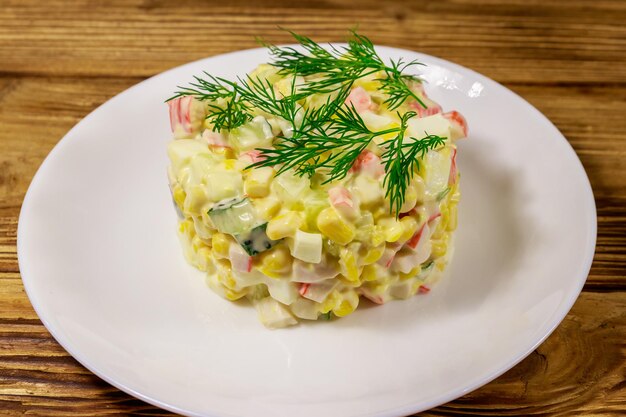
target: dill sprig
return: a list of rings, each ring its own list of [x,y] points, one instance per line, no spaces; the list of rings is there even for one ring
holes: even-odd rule
[[[408,122],[417,113],[410,111],[399,115],[401,126],[377,131],[371,131],[353,106],[345,103],[354,84],[358,79],[380,73],[377,79],[386,98],[384,102],[389,109],[397,109],[408,99],[412,98],[425,108],[424,104],[411,88],[412,83],[422,82],[419,77],[404,73],[409,67],[422,64],[416,61],[391,60],[387,65],[378,55],[369,39],[352,31],[352,37],[344,47],[323,47],[307,37],[290,32],[304,51],[294,48],[265,44],[272,56],[272,65],[279,69],[279,73],[293,75],[290,94],[279,94],[269,80],[250,76],[233,81],[205,73],[206,77],[197,77],[186,87],[182,87],[167,101],[188,95],[208,104],[207,118],[215,131],[232,130],[250,121],[259,111],[284,120],[291,124],[291,131],[278,137],[271,148],[259,149],[264,159],[248,167],[275,166],[279,175],[290,169],[300,176],[311,176],[315,173],[324,174],[326,183],[345,178],[359,156],[375,138],[387,135],[394,137],[379,144],[383,149],[382,159],[385,170],[384,184],[391,211],[398,215],[405,198],[406,190],[421,159],[429,149],[434,149],[444,143],[446,138],[427,134],[421,139],[405,138]],[[311,95],[326,95],[326,101],[319,106],[304,108],[302,101]],[[296,88],[296,76],[307,77],[305,83]]]
[[[273,60],[272,65],[280,69],[284,73],[289,73],[302,76],[314,76],[318,78],[306,84],[304,91],[309,94],[319,94],[330,93],[363,77],[376,73],[383,72],[385,76],[375,79],[381,83],[382,91],[388,95],[385,102],[391,110],[398,108],[407,98],[414,98],[422,107],[426,108],[425,104],[411,89],[409,83],[422,81],[419,77],[403,73],[412,66],[423,65],[416,60],[408,62],[390,60],[390,65],[385,64],[375,50],[373,44],[368,38],[353,31],[346,47],[331,47],[327,49],[305,36],[288,31],[303,48],[304,52],[291,47],[280,47],[269,44],[265,44],[272,54]]]
[[[381,158],[385,169],[385,176],[383,182],[386,192],[386,196],[390,202],[390,210],[398,215],[405,200],[406,191],[415,173],[419,168],[419,160],[424,157],[429,150],[434,149],[444,144],[446,138],[435,135],[430,135],[425,132],[425,136],[421,139],[417,139],[413,137],[405,138],[408,120],[417,114],[414,112],[408,112],[402,115],[398,115],[401,120],[401,125],[398,130],[397,135],[394,139],[386,141],[381,144],[384,150]]]
[[[323,125],[316,124],[298,128],[290,138],[280,137],[278,142],[274,144],[274,148],[260,149],[262,160],[250,166],[252,167],[271,166],[279,166],[277,176],[292,168],[298,176],[306,175],[310,177],[316,172],[323,172],[326,176],[324,183],[344,179],[358,157],[367,147],[375,137],[395,132],[398,128],[393,128],[374,132],[367,128],[364,122],[353,106],[344,105],[333,109],[333,118]],[[323,106],[313,111],[326,111]],[[324,106],[331,106],[331,101]]]
[[[178,86],[179,90],[171,97],[167,101],[186,96],[191,96],[198,100],[207,102],[209,111],[206,119],[210,121],[215,131],[219,132],[223,130],[232,130],[246,123],[252,119],[251,111],[250,105],[243,98],[237,85],[229,80],[211,75],[205,71],[206,79],[194,76],[195,81],[190,83],[187,87]]]
[[[338,108],[333,118],[327,125],[318,127],[289,138],[282,137],[273,147],[259,149],[263,159],[251,165],[250,168],[270,166],[278,168],[276,176],[288,170],[294,170],[295,174],[301,176],[311,176],[315,173],[325,174],[324,184],[345,178],[359,156],[376,137],[393,134],[395,138],[384,141],[380,145],[384,150],[381,159],[386,172],[382,183],[386,190],[385,196],[390,200],[390,212],[398,216],[405,199],[406,190],[419,166],[419,160],[431,149],[435,149],[444,144],[446,138],[425,133],[423,138],[406,137],[408,121],[417,114],[413,111],[398,115],[401,123],[399,127],[373,131],[368,128],[354,107],[345,105]]]

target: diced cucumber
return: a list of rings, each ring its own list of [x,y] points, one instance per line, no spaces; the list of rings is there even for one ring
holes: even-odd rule
[[[230,132],[229,139],[238,152],[245,152],[257,148],[266,148],[272,145],[273,134],[271,126],[264,117],[258,116],[249,122],[235,129]]]
[[[254,256],[271,248],[278,242],[269,238],[266,233],[267,223],[265,223],[251,229],[251,230],[234,235],[235,239],[250,256]]]
[[[208,212],[210,218],[214,225],[220,232],[235,235],[250,230],[259,223],[254,207],[248,198],[238,198],[238,197],[220,201],[213,206]]]
[[[421,281],[424,281],[432,271],[434,266],[434,262],[435,261],[431,260],[426,262],[422,265],[420,274],[417,275],[416,278]]]

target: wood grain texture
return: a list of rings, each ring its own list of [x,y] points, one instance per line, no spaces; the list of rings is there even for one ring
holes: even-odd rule
[[[460,399],[422,414],[422,416],[449,416],[466,415],[499,416],[557,415],[572,416],[598,415],[607,416],[615,415],[626,407],[624,375],[626,348],[623,335],[626,330],[626,294],[622,292],[604,293],[584,292],[566,319],[540,347],[513,369],[491,383]],[[140,415],[170,415],[119,392],[88,372],[52,340],[43,326],[35,319],[7,318],[0,312],[0,406],[14,414],[43,415],[72,415],[91,416],[127,414]],[[6,301],[7,294],[0,294],[0,302]]]
[[[192,0],[46,1],[0,0],[0,415],[72,416],[133,415],[171,415],[117,390],[87,371],[50,337],[30,305],[21,282],[17,260],[16,239],[18,213],[30,180],[49,151],[76,122],[109,98],[146,77],[176,65],[219,53],[256,46],[254,36],[260,35],[276,43],[289,42],[287,35],[275,29],[279,25],[328,41],[344,40],[347,28],[357,25],[377,43],[423,51],[468,66],[507,85],[549,117],[568,139],[584,165],[593,187],[598,211],[598,241],[594,261],[585,289],[567,318],[545,342],[516,367],[488,385],[457,400],[422,414],[426,416],[480,415],[485,416],[612,416],[626,410],[626,179],[623,164],[626,150],[626,1],[505,0],[414,2],[361,0],[357,6],[347,0],[258,1],[240,0],[225,2]]]
[[[53,0],[39,3],[16,0],[4,0],[5,6],[0,9],[0,59],[5,73],[64,75],[120,75],[147,76],[186,62],[228,51],[256,47],[255,36],[261,35],[276,43],[292,42],[288,35],[275,29],[280,26],[313,36],[321,41],[339,41],[346,38],[346,29],[357,25],[376,43],[413,49],[450,59],[504,82],[625,82],[626,75],[623,69],[626,62],[626,39],[619,27],[626,19],[626,2],[595,1],[592,8],[588,1],[486,1],[477,3],[473,1],[362,1],[354,8],[349,1],[236,1],[177,1],[141,0],[106,2],[106,9],[95,7],[93,2]]]

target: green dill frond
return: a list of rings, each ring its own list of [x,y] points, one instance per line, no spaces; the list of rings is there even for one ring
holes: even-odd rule
[[[415,173],[419,168],[419,162],[429,150],[437,148],[445,143],[446,138],[435,135],[430,135],[425,132],[425,136],[421,139],[417,139],[413,137],[405,138],[408,120],[416,116],[416,112],[408,112],[402,115],[398,114],[401,120],[401,125],[395,138],[384,142],[380,145],[385,149],[381,157],[385,170],[385,176],[383,182],[385,188],[386,196],[390,202],[390,212],[398,216],[401,208],[405,200],[406,191]]]
[[[396,137],[382,143],[383,152],[382,159],[385,170],[384,184],[386,196],[390,202],[390,210],[398,215],[405,198],[405,194],[422,157],[430,150],[442,145],[446,138],[427,134],[421,139],[405,138],[408,121],[417,114],[411,111],[399,115],[401,126],[378,131],[370,130],[354,107],[345,103],[355,82],[361,78],[375,74],[385,96],[384,102],[390,110],[398,108],[410,98],[422,106],[427,107],[411,88],[413,84],[422,82],[418,76],[406,73],[411,67],[424,65],[417,61],[390,60],[387,64],[378,55],[371,40],[353,30],[346,46],[322,46],[306,36],[289,31],[301,48],[275,46],[261,41],[268,49],[272,58],[270,64],[277,68],[280,74],[293,76],[290,92],[286,95],[278,93],[270,81],[264,78],[248,76],[232,81],[205,73],[203,77],[196,76],[188,86],[182,87],[168,100],[189,96],[207,103],[209,123],[215,131],[232,130],[248,122],[260,112],[279,118],[291,124],[291,133],[276,139],[272,148],[259,149],[263,158],[249,167],[271,166],[277,168],[277,176],[290,169],[300,176],[322,175],[325,183],[345,178],[359,156],[376,137],[392,134]],[[327,96],[324,103],[314,107],[302,107],[303,100],[314,95]],[[296,76],[306,77],[304,85],[296,85]]]

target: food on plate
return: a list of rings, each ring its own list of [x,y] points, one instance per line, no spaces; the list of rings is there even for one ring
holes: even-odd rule
[[[377,304],[428,292],[451,258],[453,232],[456,228],[459,187],[456,140],[467,136],[467,121],[456,111],[446,112],[426,94],[421,78],[407,72],[419,62],[383,61],[367,38],[354,32],[346,47],[324,48],[308,38],[293,33],[301,48],[268,46],[271,59],[236,81],[204,74],[180,89],[168,102],[173,139],[168,146],[170,187],[179,218],[179,233],[187,260],[206,274],[209,286],[227,300],[248,299],[256,308],[261,322],[269,328],[285,327],[303,320],[328,319],[352,314],[364,297]]]

